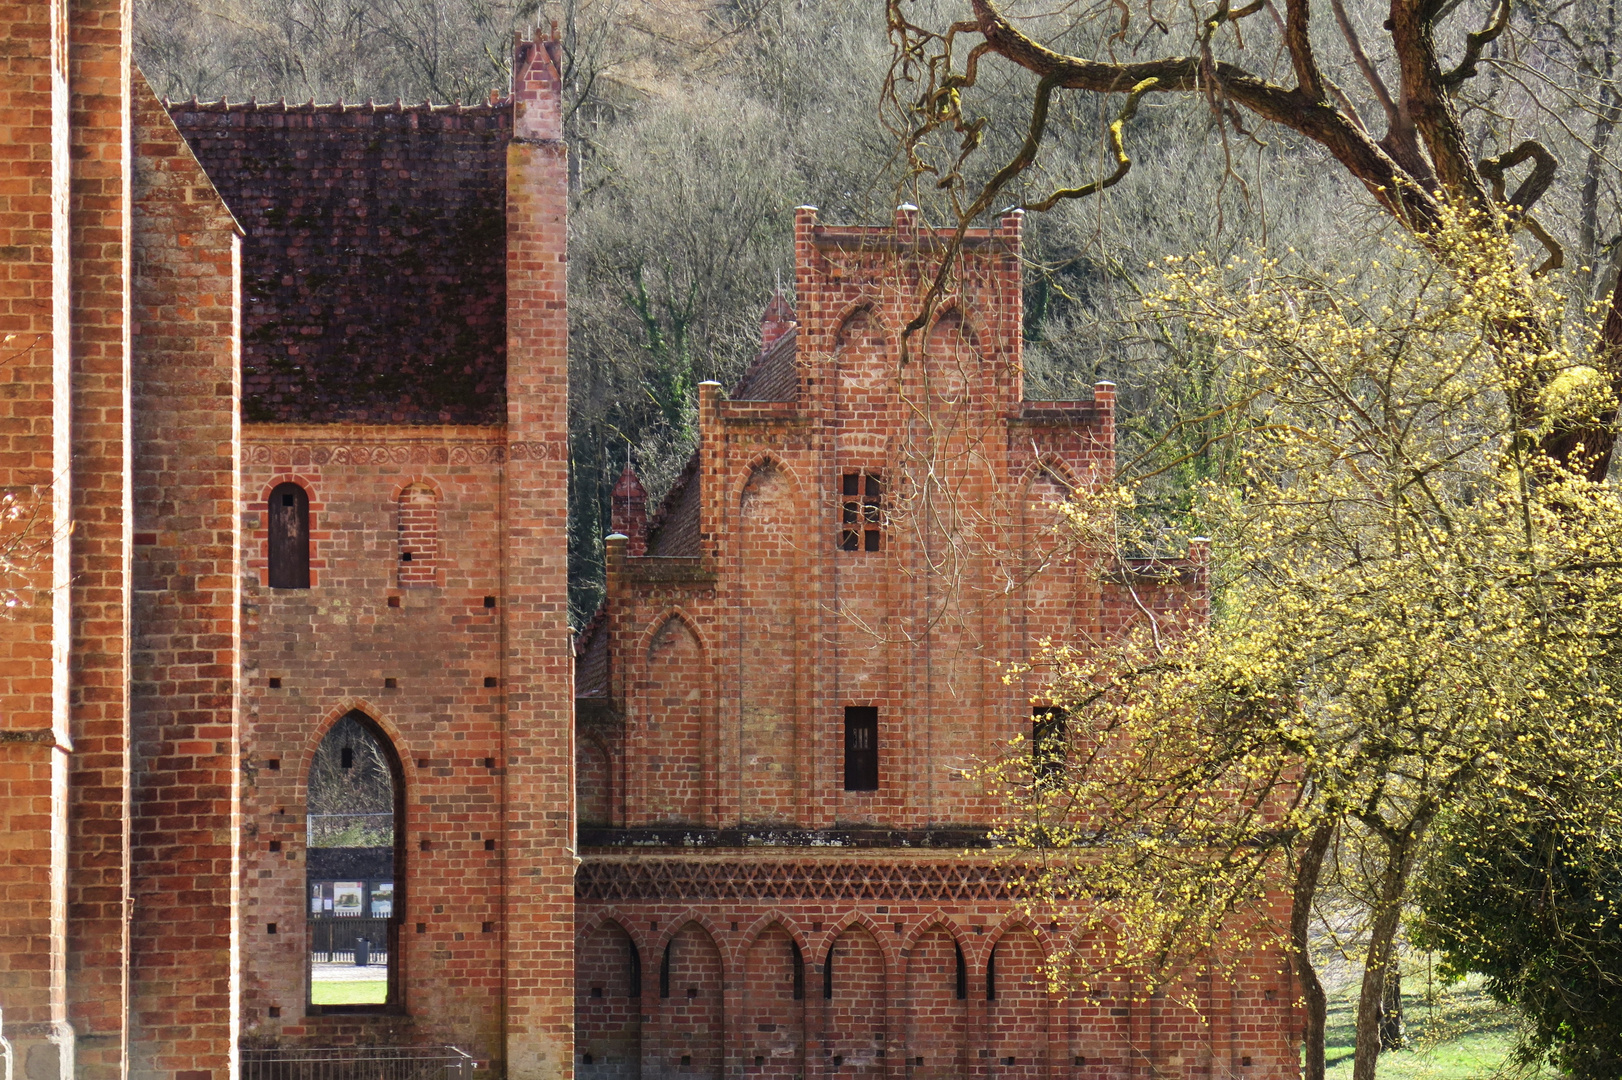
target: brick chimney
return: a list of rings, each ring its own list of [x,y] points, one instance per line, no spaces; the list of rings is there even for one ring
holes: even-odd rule
[[[611,502],[611,528],[614,533],[621,534],[628,538],[627,553],[631,558],[645,556],[647,535],[646,493],[631,465],[628,462],[612,491]]]
[[[768,350],[790,330],[797,325],[797,315],[792,305],[777,290],[765,309],[761,318],[762,352]]]

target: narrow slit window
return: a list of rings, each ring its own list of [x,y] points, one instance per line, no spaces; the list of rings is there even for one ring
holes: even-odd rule
[[[672,943],[667,943],[661,962],[659,976],[659,997],[664,998],[670,998],[670,983],[671,953]]]
[[[1039,782],[1052,781],[1063,772],[1066,756],[1066,739],[1067,713],[1063,708],[1052,706],[1038,706],[1033,708],[1031,739],[1033,777]]]
[[[803,1000],[805,992],[805,967],[803,955],[798,943],[791,940],[790,945],[792,952],[792,996],[794,1000]]]
[[[986,1001],[993,1001],[997,1000],[996,977],[996,947],[994,946],[987,959],[986,978]]]
[[[876,472],[843,474],[840,499],[841,512],[840,549],[848,551],[879,551],[881,547],[882,523],[882,476]]]
[[[968,981],[966,961],[960,944],[954,942],[956,969],[956,975],[955,996],[957,1000],[966,1000],[968,996]]]
[[[287,482],[276,486],[270,494],[267,514],[269,587],[277,589],[308,589],[310,584],[309,519],[309,497],[304,488],[297,483]]]
[[[635,943],[627,937],[628,953],[628,993],[630,998],[634,1000],[640,999],[642,994],[642,969],[639,951]]]
[[[844,788],[849,791],[876,791],[879,785],[878,740],[878,709],[870,706],[850,706],[845,708],[845,761]]]
[[[825,960],[823,986],[823,998],[832,1000],[834,994],[834,946],[830,944]]]

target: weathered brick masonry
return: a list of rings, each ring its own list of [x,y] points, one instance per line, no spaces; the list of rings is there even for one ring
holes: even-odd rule
[[[1030,736],[1041,682],[1005,684],[996,662],[1032,657],[1042,637],[1100,641],[1143,617],[1196,618],[1204,605],[1203,556],[1109,572],[1053,529],[1057,499],[1107,476],[1113,465],[1113,387],[1101,383],[1090,402],[1033,402],[1022,397],[1019,215],[967,235],[961,284],[902,361],[897,332],[915,313],[943,237],[919,229],[915,210],[903,206],[892,228],[823,227],[809,207],[796,216],[796,314],[778,299],[763,319],[763,351],[728,399],[714,383],[700,387],[698,452],[660,508],[648,515],[641,486],[629,469],[616,488],[606,604],[578,640],[579,796],[583,846],[576,981],[577,1073],[597,1077],[994,1077],[1283,1076],[1297,1069],[1281,957],[1261,953],[1239,979],[1199,987],[1200,1013],[1144,993],[1126,970],[1087,993],[1050,994],[1041,967],[1061,935],[1079,935],[1084,949],[1106,956],[1107,928],[1033,925],[1020,917],[983,842],[995,805],[969,771],[1016,735]],[[850,769],[859,742],[876,737],[876,778]]]
[[[1062,934],[1103,951],[1107,930],[1022,922],[983,843],[994,806],[969,769],[1031,723],[1040,682],[1005,685],[996,663],[1030,655],[1041,637],[1107,638],[1141,617],[1197,617],[1204,600],[1203,557],[1103,571],[1051,528],[1055,501],[1113,468],[1113,390],[1076,403],[1023,400],[1018,215],[967,235],[962,282],[902,362],[897,331],[913,314],[940,242],[904,207],[890,228],[823,227],[809,207],[796,215],[796,309],[779,297],[765,313],[761,355],[733,391],[700,387],[698,452],[657,509],[629,470],[615,489],[607,604],[573,642],[566,624],[566,164],[556,41],[518,42],[511,98],[488,106],[158,104],[130,65],[127,6],[76,0],[0,7],[0,334],[0,481],[30,512],[4,524],[38,553],[8,586],[26,602],[0,625],[0,1000],[25,1076],[230,1080],[243,1049],[458,1045],[509,1077],[1103,1077],[1292,1075],[1289,987],[1265,952],[1236,980],[1199,986],[1200,1013],[1139,993],[1129,971],[1086,994],[1049,994],[1039,968]],[[393,850],[325,851],[333,865],[390,867],[394,891],[373,914],[387,958],[387,1000],[345,1005],[314,1001],[309,779],[323,738],[348,716],[382,736],[399,797]]]
[[[68,4],[18,3],[0,15],[7,51],[0,69],[0,332],[0,484],[27,512],[6,525],[30,558],[9,586],[22,602],[0,626],[0,998],[23,1076],[226,1078],[235,1056],[236,724],[237,313],[237,228],[129,59],[128,6],[85,0]]]
[[[242,843],[243,1037],[250,1046],[457,1045],[515,1078],[568,1076],[571,1067],[574,915],[572,642],[566,619],[566,166],[555,43],[540,36],[517,47],[513,97],[489,107],[173,104],[170,112],[224,199],[244,223],[242,506],[244,782]],[[314,754],[333,723],[357,712],[376,725],[398,759],[404,818],[396,823],[389,1000],[372,1006],[322,1005],[312,999],[305,807]],[[307,507],[308,580],[276,588],[270,563],[273,494],[293,491]]]
[[[515,1077],[565,1077],[571,1072],[574,855],[572,642],[566,622],[565,156],[560,136],[556,45],[539,37],[518,47],[514,95],[492,108],[270,109],[159,105],[130,64],[128,6],[22,3],[0,12],[7,48],[0,74],[0,486],[25,512],[0,524],[29,557],[5,586],[22,601],[0,625],[0,1000],[22,1075],[228,1080],[246,1045],[459,1044]],[[372,718],[392,743],[404,784],[395,1001],[383,1010],[308,1007],[303,801],[311,750],[335,719],[353,711]],[[313,519],[304,587],[272,590],[265,578],[269,486],[299,484]]]

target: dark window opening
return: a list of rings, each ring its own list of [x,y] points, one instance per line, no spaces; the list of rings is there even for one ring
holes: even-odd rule
[[[876,791],[879,785],[878,752],[878,709],[870,706],[850,706],[845,708],[845,761],[844,788],[850,791]]]
[[[847,473],[842,476],[840,549],[848,551],[879,551],[881,546],[882,506],[882,479],[879,473]]]
[[[1066,757],[1066,740],[1067,714],[1064,709],[1052,706],[1038,706],[1033,708],[1031,737],[1033,774],[1039,782],[1054,779],[1062,773]]]
[[[268,536],[269,587],[280,589],[305,589],[310,588],[309,501],[307,492],[297,483],[287,482],[274,487],[269,500]]]
[[[966,1000],[968,995],[968,981],[966,961],[960,944],[954,942],[956,969],[956,978],[955,995],[957,1000]]]
[[[986,1001],[996,1001],[996,947],[994,946],[987,960],[986,977]]]
[[[633,1000],[642,998],[642,969],[639,951],[635,943],[627,940],[628,948],[628,973],[629,995]]]
[[[834,967],[834,946],[830,945],[825,961],[823,972],[823,998],[832,1000],[834,981],[833,975]]]
[[[794,1000],[803,1000],[805,989],[805,966],[802,952],[797,942],[791,940],[792,964],[792,996]]]
[[[313,1012],[392,1012],[401,1005],[399,930],[405,911],[403,841],[404,784],[402,766],[387,736],[364,713],[352,712],[338,721],[321,742],[309,771],[306,867],[309,990],[308,1005]]]
[[[664,998],[670,998],[671,943],[667,943],[661,962],[659,977],[659,997]]]

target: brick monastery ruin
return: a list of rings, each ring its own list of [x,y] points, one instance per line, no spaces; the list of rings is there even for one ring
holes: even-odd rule
[[[1278,956],[1258,956],[1244,978],[1201,986],[1202,1016],[1120,979],[1091,993],[1050,993],[1038,968],[1062,934],[1105,948],[1104,929],[1030,925],[1016,915],[983,837],[994,808],[966,769],[1044,720],[1036,685],[1005,685],[995,661],[1029,655],[1040,637],[1114,633],[1149,609],[1172,613],[1203,602],[1200,559],[1155,575],[1106,575],[1050,532],[1054,501],[1113,467],[1113,391],[1082,403],[1022,399],[1019,215],[967,235],[962,283],[904,366],[895,331],[911,317],[934,243],[907,207],[882,229],[821,225],[810,207],[796,213],[795,301],[767,309],[760,356],[735,388],[699,387],[699,450],[658,508],[628,468],[616,489],[606,605],[576,638],[567,627],[566,163],[555,43],[541,35],[516,47],[512,96],[484,107],[159,104],[130,64],[128,8],[87,2],[6,8],[0,303],[0,452],[7,489],[51,492],[32,531],[41,557],[0,640],[0,1005],[21,1078],[230,1080],[254,1047],[457,1046],[508,1077],[626,1079],[1278,1077],[1297,1072],[1292,994]],[[317,776],[356,777],[368,752],[385,802],[364,811],[318,813]],[[373,1000],[331,1002],[320,979],[369,955],[378,974]]]

